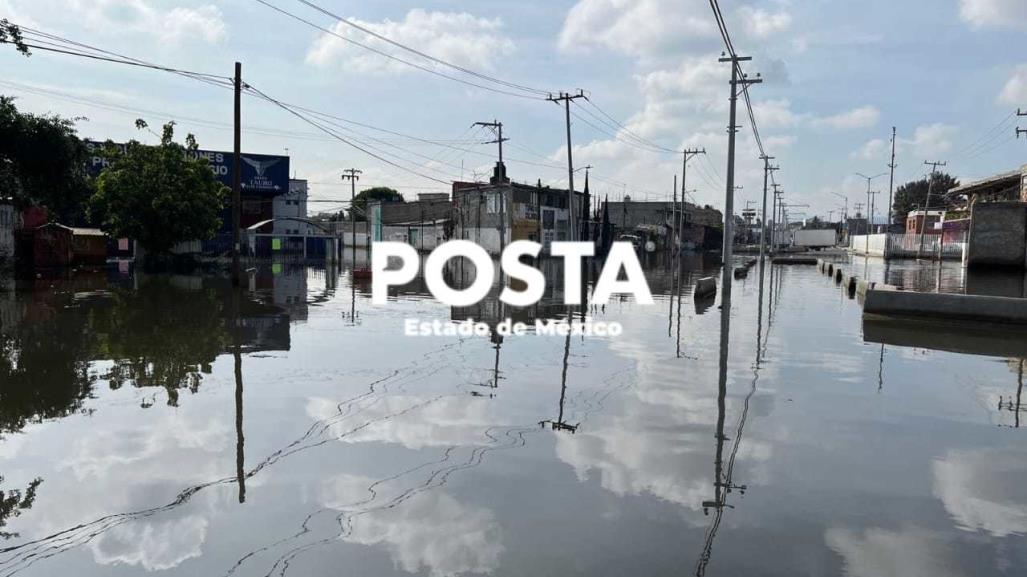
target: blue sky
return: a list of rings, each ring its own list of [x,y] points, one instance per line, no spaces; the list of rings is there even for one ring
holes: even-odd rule
[[[1027,161],[1027,141],[1013,139],[1017,105],[1027,110],[1027,0],[775,0],[736,2],[720,2],[738,52],[755,57],[746,70],[762,73],[766,81],[751,91],[765,148],[782,167],[777,177],[791,203],[810,203],[807,214],[825,215],[843,203],[830,192],[846,194],[851,205],[865,198],[865,183],[852,173],[885,173],[891,126],[899,128],[897,183],[923,175],[925,160],[943,160],[958,178],[971,179],[1014,168]],[[485,137],[469,127],[473,122],[495,119],[505,122],[509,175],[518,181],[566,184],[563,111],[552,103],[502,95],[442,79],[346,44],[251,0],[0,0],[0,18],[161,64],[228,76],[239,59],[247,82],[275,98],[392,131],[448,142],[452,149],[361,128],[354,138],[399,155],[397,164],[444,181],[487,174],[495,146],[465,142]],[[691,161],[687,186],[699,202],[723,206],[729,69],[716,61],[722,48],[707,0],[520,0],[356,1],[316,0],[320,6],[427,53],[512,82],[553,91],[586,89],[598,106],[644,138],[670,148],[706,147],[709,156]],[[206,148],[230,149],[231,93],[171,74],[40,52],[27,59],[7,49],[0,54],[0,93],[16,95],[23,110],[87,117],[79,131],[88,138],[154,139],[133,129],[133,119],[142,115],[152,125],[174,118]],[[244,128],[244,150],[278,154],[288,148],[296,175],[311,181],[314,199],[348,198],[338,176],[344,167],[364,169],[361,186],[396,185],[407,197],[446,186],[381,162],[329,137],[266,102],[244,100]],[[574,118],[575,165],[594,165],[593,191],[617,198],[626,191],[635,198],[668,199],[681,157],[645,151]],[[745,122],[739,139],[737,208],[761,196],[761,164]],[[396,51],[293,0],[266,1],[385,52]],[[325,201],[311,206],[316,210],[338,207]],[[887,177],[873,183],[887,193]],[[600,124],[581,109],[582,118]]]

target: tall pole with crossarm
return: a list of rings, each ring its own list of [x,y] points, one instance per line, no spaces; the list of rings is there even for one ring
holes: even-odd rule
[[[729,133],[725,199],[724,222],[722,291],[725,296],[730,294],[731,281],[730,272],[733,248],[735,174],[735,144],[737,128],[736,119],[737,100],[741,90],[745,90],[749,85],[763,82],[760,78],[749,79],[747,75],[743,74],[739,77],[741,71],[739,63],[745,61],[750,61],[752,57],[740,56],[733,53],[721,57],[718,61],[731,63],[730,104],[728,135]]]

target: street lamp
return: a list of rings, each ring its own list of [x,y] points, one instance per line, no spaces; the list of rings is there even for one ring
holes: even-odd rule
[[[866,245],[865,254],[866,258],[869,258],[869,239],[871,232],[871,226],[873,215],[871,184],[873,179],[888,175],[890,173],[882,173],[872,176],[867,176],[858,172],[854,174],[867,180],[867,207],[870,211],[867,221],[867,226],[865,231],[866,237]]]

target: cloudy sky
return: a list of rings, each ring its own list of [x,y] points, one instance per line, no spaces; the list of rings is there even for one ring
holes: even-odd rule
[[[274,98],[360,123],[338,132],[404,168],[397,168],[334,139],[271,104],[250,97],[244,103],[244,151],[290,154],[295,175],[311,180],[314,198],[331,201],[345,197],[338,174],[350,166],[365,170],[360,185],[391,185],[412,199],[419,192],[447,189],[441,182],[487,174],[495,148],[472,122],[497,119],[504,123],[510,176],[518,181],[566,184],[563,111],[552,103],[485,90],[400,63],[346,41],[354,41],[433,70],[478,83],[477,79],[445,69],[347,26],[295,0],[264,0],[337,35],[330,35],[253,0],[0,0],[0,18],[163,65],[228,76],[239,59],[246,82]],[[777,177],[791,203],[810,203],[807,215],[825,215],[843,203],[830,192],[847,194],[851,206],[865,196],[865,183],[852,173],[885,173],[892,125],[898,127],[898,183],[924,174],[924,160],[948,161],[950,171],[963,180],[1009,170],[1027,161],[1027,141],[1014,139],[1017,105],[1027,110],[1027,51],[1027,3],[1022,0],[753,0],[720,2],[737,51],[755,58],[746,68],[766,80],[751,91],[764,146],[782,168]],[[524,86],[552,91],[585,89],[598,109],[578,100],[572,120],[576,166],[594,165],[593,191],[615,197],[668,198],[681,156],[642,149],[635,136],[668,148],[705,147],[710,154],[690,162],[687,186],[698,202],[723,205],[729,68],[716,61],[723,47],[707,0],[375,0],[316,0],[315,4],[389,38],[455,64]],[[88,117],[79,123],[81,135],[99,139],[154,138],[131,127],[140,115],[153,124],[174,118],[206,148],[231,149],[231,93],[225,90],[167,73],[42,52],[26,59],[9,49],[0,52],[0,93],[16,95],[23,110]],[[747,123],[740,134],[736,208],[761,196],[762,167]],[[600,110],[627,127],[618,134]],[[321,202],[313,210],[337,208],[332,202]],[[887,177],[874,182],[887,194]]]

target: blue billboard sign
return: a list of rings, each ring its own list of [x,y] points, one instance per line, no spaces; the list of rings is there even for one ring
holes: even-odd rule
[[[274,196],[287,193],[289,189],[289,156],[241,153],[241,192],[249,195]],[[232,152],[198,150],[189,154],[207,160],[210,168],[219,181],[229,187],[233,185],[233,156]],[[96,177],[110,162],[100,154],[105,143],[87,140],[86,144],[91,154],[87,170],[92,175]],[[124,150],[125,143],[114,143],[115,147]]]

